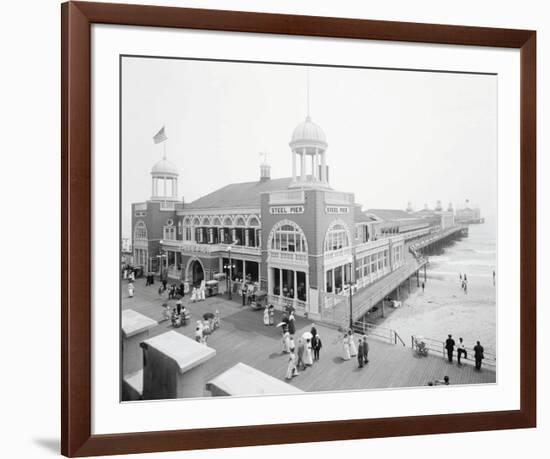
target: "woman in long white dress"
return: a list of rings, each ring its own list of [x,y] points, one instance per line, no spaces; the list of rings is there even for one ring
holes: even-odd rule
[[[265,326],[269,326],[270,324],[269,310],[267,306],[266,306],[264,310],[263,317],[263,322]]]
[[[355,344],[354,339],[353,331],[351,330],[350,330],[348,336],[349,334],[350,352],[350,356],[352,357],[356,357],[357,355],[357,348]]]
[[[287,331],[283,333],[282,341],[283,353],[289,353],[290,351],[290,335],[288,331]]]
[[[296,365],[296,356],[294,352],[290,352],[286,375],[285,378],[288,380],[292,379],[292,377],[299,374]]]
[[[133,283],[130,282],[128,285],[128,294],[131,299],[134,295],[134,287]]]
[[[342,339],[343,349],[343,360],[350,360],[351,356],[350,355],[350,348],[349,335],[345,332]]]
[[[307,339],[306,342],[306,346],[304,358],[304,362],[306,366],[310,366],[313,364],[312,351],[311,339]]]

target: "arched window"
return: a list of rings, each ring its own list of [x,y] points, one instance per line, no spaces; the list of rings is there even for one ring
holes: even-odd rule
[[[200,222],[199,218],[195,217],[192,222],[193,226],[197,227],[200,226]]]
[[[134,239],[137,240],[147,240],[147,229],[145,224],[143,221],[139,221],[135,226],[134,231]]]
[[[233,222],[230,216],[227,217],[226,216],[223,222],[223,225],[227,227],[229,227],[233,226]]]
[[[210,226],[210,218],[208,217],[203,217],[201,224],[203,226]]]
[[[217,217],[215,217],[212,222],[212,225],[217,227],[221,226],[221,222],[219,218]]]
[[[333,223],[327,231],[325,239],[325,252],[337,250],[350,246],[349,235],[347,230],[343,223]]]
[[[235,226],[240,227],[245,227],[246,225],[245,221],[243,217],[239,217],[236,219]]]
[[[307,252],[307,242],[304,234],[301,228],[293,222],[287,221],[283,221],[273,228],[270,234],[269,243],[268,247],[272,250],[294,252]]]
[[[251,216],[248,221],[248,226],[251,227],[259,227],[260,225],[260,223],[257,217],[253,216]]]
[[[183,221],[183,225],[186,226],[190,226],[191,224],[191,219],[188,217],[186,217]]]

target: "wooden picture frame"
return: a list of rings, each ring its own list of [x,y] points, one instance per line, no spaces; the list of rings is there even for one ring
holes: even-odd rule
[[[62,5],[62,133],[62,393],[62,453],[67,457],[276,444],[519,428],[536,427],[536,31],[318,17],[115,4],[69,2]],[[307,36],[512,48],[521,51],[520,125],[521,141],[521,313],[521,406],[520,410],[374,419],[200,429],[104,435],[92,435],[91,426],[91,179],[91,25],[97,23]]]

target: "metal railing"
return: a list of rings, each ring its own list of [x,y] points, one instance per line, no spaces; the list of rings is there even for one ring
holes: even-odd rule
[[[411,348],[415,349],[415,338],[417,338],[424,342],[428,351],[435,355],[442,355],[443,359],[447,359],[447,351],[445,347],[445,342],[443,341],[416,335],[411,335]],[[496,367],[496,355],[484,350],[484,355],[483,364],[493,367]],[[470,363],[474,362],[474,357],[475,353],[472,347],[465,346],[468,358],[461,357],[461,360],[469,361]],[[453,358],[457,358],[457,350],[456,347],[453,351]]]
[[[362,334],[379,339],[388,343],[397,345],[399,344],[405,347],[406,345],[405,343],[396,331],[392,329],[372,324],[363,320],[354,322],[353,327],[354,332]]]

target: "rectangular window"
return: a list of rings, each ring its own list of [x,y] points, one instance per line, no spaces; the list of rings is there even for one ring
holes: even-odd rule
[[[326,272],[326,289],[327,293],[332,293],[333,291],[332,273],[332,269]]]

